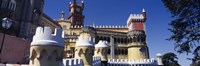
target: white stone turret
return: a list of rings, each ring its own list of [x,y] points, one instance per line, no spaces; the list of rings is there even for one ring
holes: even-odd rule
[[[92,66],[94,51],[94,41],[93,43],[95,35],[91,32],[87,32],[92,30],[89,29],[91,28],[84,28],[83,27],[82,32],[79,37],[76,43],[75,52],[75,58],[80,59],[84,60],[83,61],[84,66]]]
[[[31,42],[31,46],[36,45],[51,45],[64,47],[64,38],[63,40],[64,36],[64,31],[63,33],[61,29],[55,29],[55,33],[54,34],[50,34],[52,33],[52,29],[50,27],[46,27],[42,28],[43,27],[37,27],[35,35],[33,37],[33,41]]]
[[[158,66],[163,66],[164,64],[162,62],[162,54],[158,53],[157,56],[157,58]]]
[[[99,43],[95,45],[95,55],[93,56],[97,56],[101,57],[101,61],[102,65],[100,66],[106,66],[107,65],[108,57],[107,59],[107,54],[108,42],[106,41],[99,40],[101,41],[97,42]]]
[[[61,29],[55,29],[55,30],[54,34],[51,34],[52,32],[50,27],[46,27],[42,28],[43,27],[38,27],[36,31],[36,33],[33,38],[33,41],[31,42],[30,55],[30,60],[29,65],[32,66],[61,66],[63,63],[62,62],[64,47],[64,41],[63,37],[64,31],[63,33]]]

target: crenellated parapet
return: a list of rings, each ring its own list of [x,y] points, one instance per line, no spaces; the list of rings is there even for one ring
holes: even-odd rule
[[[83,27],[82,25],[73,25],[71,26],[70,27],[70,28],[74,28],[79,29]]]
[[[93,48],[94,44],[94,39],[91,35],[82,33],[79,37],[77,41],[76,42],[76,47],[83,46],[87,46],[85,47],[89,46],[92,46]]]
[[[141,59],[137,60],[129,59],[110,59],[108,60],[109,66],[111,65],[114,66],[121,66],[125,65],[138,66],[157,66],[158,65],[156,60],[152,59]]]
[[[100,28],[104,29],[115,28],[120,28],[118,29],[122,28],[121,29],[125,28],[126,30],[127,26],[119,25],[84,25],[87,26],[95,28]]]
[[[70,28],[81,29],[79,28],[86,27],[91,27],[95,28],[108,29],[118,28],[119,29],[127,29],[128,27],[127,26],[119,25],[87,25],[83,26],[79,25],[73,25],[75,26],[71,26]]]
[[[64,31],[63,33],[62,29],[55,29],[54,34],[50,34],[52,33],[52,29],[49,27],[43,27],[45,28],[41,27],[38,27],[36,30],[36,32],[34,36],[33,37],[33,41],[31,42],[31,46],[36,45],[51,45],[64,47]]]
[[[130,14],[130,15],[127,21],[127,25],[131,23],[132,22],[139,22],[137,21],[141,22],[145,22],[146,20],[146,13],[145,9],[143,9],[141,14]]]

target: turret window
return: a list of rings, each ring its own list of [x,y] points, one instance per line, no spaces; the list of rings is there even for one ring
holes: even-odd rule
[[[63,29],[66,30],[67,28],[67,26],[65,25],[63,25]]]
[[[2,3],[1,8],[7,8],[8,0],[3,0]]]
[[[7,0],[3,0],[1,7],[2,8],[9,8],[11,10],[15,11],[16,7],[16,1],[14,0],[10,0],[10,2]],[[8,6],[8,4],[9,4],[9,5]]]

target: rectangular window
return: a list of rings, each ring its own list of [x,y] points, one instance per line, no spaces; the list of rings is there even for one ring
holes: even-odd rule
[[[67,26],[65,25],[63,25],[63,29],[66,30],[67,28]]]

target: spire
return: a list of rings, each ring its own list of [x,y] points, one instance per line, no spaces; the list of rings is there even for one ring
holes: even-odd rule
[[[73,4],[76,4],[76,0],[73,0]]]
[[[63,10],[61,13],[61,20],[65,20],[64,19],[65,12]]]
[[[81,3],[84,3],[84,0],[82,0]]]
[[[142,12],[146,12],[144,8],[143,7]]]
[[[93,27],[95,27],[95,23],[93,21]]]
[[[82,7],[83,9],[84,7],[84,0],[81,1]]]
[[[71,5],[72,3],[73,2],[68,3]]]
[[[142,14],[145,20],[146,20],[146,12],[144,8],[142,10]]]

